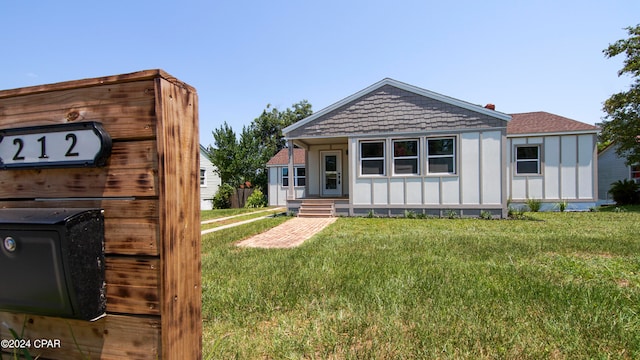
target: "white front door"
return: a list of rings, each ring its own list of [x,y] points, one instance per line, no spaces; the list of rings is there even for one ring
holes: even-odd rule
[[[321,196],[334,196],[338,197],[342,196],[342,174],[341,155],[341,151],[323,151],[321,154],[322,175],[321,173]]]

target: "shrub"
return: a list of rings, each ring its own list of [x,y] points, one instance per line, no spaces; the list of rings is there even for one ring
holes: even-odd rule
[[[564,212],[566,209],[568,205],[568,203],[565,199],[557,204],[557,206],[560,212]]]
[[[267,204],[267,200],[266,198],[260,189],[255,189],[252,193],[247,199],[245,203],[245,208],[258,208],[265,207]]]
[[[231,207],[231,197],[234,193],[235,189],[231,185],[227,184],[224,184],[220,186],[213,199],[213,205],[214,209],[226,209]]]
[[[528,207],[531,212],[537,212],[540,210],[542,202],[539,199],[527,198],[526,203]]]
[[[416,213],[413,211],[409,210],[405,210],[404,213],[405,218],[411,219],[415,219],[416,217]]]
[[[625,205],[636,204],[640,203],[640,194],[638,193],[639,187],[635,181],[626,179],[624,180],[619,180],[613,183],[609,191],[617,205]]]
[[[493,218],[493,216],[491,212],[484,210],[480,212],[480,219],[488,220],[492,220]]]

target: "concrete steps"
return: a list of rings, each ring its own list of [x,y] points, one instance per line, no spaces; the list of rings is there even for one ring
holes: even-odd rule
[[[333,217],[335,212],[335,205],[332,200],[316,199],[306,199],[302,201],[298,214],[298,217],[314,218],[318,218]]]

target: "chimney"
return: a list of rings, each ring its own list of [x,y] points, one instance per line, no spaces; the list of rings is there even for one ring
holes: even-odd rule
[[[495,110],[495,105],[490,103],[486,105],[485,104],[485,108],[492,110],[496,111]]]

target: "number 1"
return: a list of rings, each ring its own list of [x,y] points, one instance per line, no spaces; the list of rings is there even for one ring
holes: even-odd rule
[[[44,136],[43,136],[37,140],[37,141],[41,143],[41,155],[38,157],[41,159],[49,158],[48,157],[46,153],[46,137]]]

